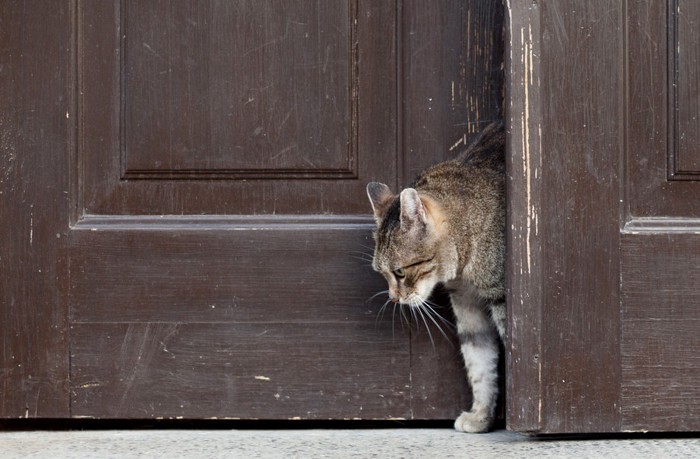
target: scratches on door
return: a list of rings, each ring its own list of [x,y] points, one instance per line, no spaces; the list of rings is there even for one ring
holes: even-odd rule
[[[509,258],[507,265],[510,288],[508,299],[509,315],[509,335],[508,370],[510,374],[506,392],[510,404],[519,408],[510,413],[507,422],[512,429],[537,431],[541,425],[546,402],[543,397],[543,373],[540,338],[543,319],[541,315],[542,250],[539,224],[542,198],[542,132],[541,127],[542,109],[539,62],[540,44],[539,6],[534,2],[522,2],[508,1],[506,9],[509,26],[508,31],[507,75],[510,79],[511,94],[507,109],[509,144],[507,153],[508,171]]]
[[[152,360],[160,353],[164,352],[169,354],[171,358],[176,358],[175,354],[167,349],[168,342],[178,332],[178,324],[146,324],[129,324],[121,345],[119,360],[127,375],[123,382],[122,393],[116,413],[118,417],[124,413],[124,407],[130,403],[131,395],[141,380],[147,380],[146,373],[150,371]]]
[[[461,146],[466,146],[467,138],[466,139],[466,134],[463,134],[449,149],[449,151],[453,151]]]
[[[531,244],[532,234],[531,236],[532,223],[536,218],[536,211],[533,207],[532,202],[532,170],[530,146],[530,86],[532,83],[532,33],[531,24],[528,24],[528,36],[526,41],[525,36],[525,27],[521,28],[521,41],[523,49],[521,54],[523,61],[522,85],[524,92],[524,108],[522,113],[523,121],[522,137],[523,153],[523,168],[526,180],[526,186],[525,190],[526,194],[527,210],[526,229],[526,250],[527,274],[531,273]]]
[[[145,323],[145,328],[139,341],[138,350],[135,361],[132,364],[133,366],[126,379],[117,414],[121,414],[130,392],[142,367],[142,361],[148,342],[150,325]],[[122,344],[120,357],[122,361],[127,360],[131,360],[131,349],[133,345],[132,340],[138,338],[136,331],[137,324],[129,324],[127,331]],[[142,327],[138,326],[139,330]]]

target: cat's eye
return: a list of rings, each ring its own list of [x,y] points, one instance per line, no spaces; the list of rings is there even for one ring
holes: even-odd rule
[[[416,267],[417,266],[431,262],[434,258],[435,257],[430,257],[432,258],[417,261],[411,264],[406,266],[406,268]]]
[[[403,268],[399,268],[395,270],[394,269],[393,274],[398,278],[404,278],[405,276],[405,272]]]

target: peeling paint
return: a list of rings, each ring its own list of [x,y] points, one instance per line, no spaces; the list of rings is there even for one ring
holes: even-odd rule
[[[524,101],[522,138],[522,142],[524,147],[523,166],[526,178],[526,195],[527,209],[526,232],[526,245],[527,273],[531,275],[531,226],[533,209],[532,204],[531,163],[529,128],[530,106],[529,95],[529,87],[531,83],[532,67],[531,69],[532,62],[531,58],[532,52],[532,39],[531,26],[528,24],[528,41],[525,40],[525,28],[521,28],[521,39],[523,50],[523,60],[524,70],[523,75]]]
[[[94,382],[92,383],[86,383],[80,386],[80,388],[85,389],[95,387],[99,387],[100,385],[100,383]]]
[[[449,149],[449,151],[452,151],[459,147],[461,145],[465,145],[466,143],[466,134],[465,134],[457,140]]]
[[[514,306],[529,312],[529,305],[539,300],[537,292],[530,292],[527,287],[533,282],[537,282],[540,274],[538,263],[541,247],[539,243],[539,198],[541,190],[542,162],[542,127],[540,123],[540,82],[538,71],[534,66],[538,65],[539,36],[538,7],[536,3],[527,6],[511,0],[506,1],[506,12],[510,26],[509,45],[510,70],[515,96],[510,99],[510,120],[514,129],[512,138],[516,154],[512,158],[519,189],[514,206],[520,215],[519,219],[513,223],[512,233],[516,238],[519,270],[523,285],[514,300]],[[525,364],[529,388],[525,390],[520,389],[519,395],[524,411],[514,415],[513,424],[523,423],[526,428],[536,429],[541,425],[545,407],[542,395],[543,373],[542,360],[536,352],[531,363]],[[532,329],[525,330],[526,324],[514,314],[511,326],[512,338],[517,343],[535,344],[535,349],[525,349],[519,352],[537,351],[536,330],[541,317],[526,315],[525,321],[532,320]],[[519,366],[520,359],[515,354],[514,359]]]

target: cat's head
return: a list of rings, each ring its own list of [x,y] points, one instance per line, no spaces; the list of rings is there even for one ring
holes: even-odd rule
[[[406,188],[398,195],[394,195],[386,185],[374,182],[367,185],[367,193],[373,209],[377,227],[374,233],[375,245],[373,264],[374,270],[381,273],[387,280],[389,296],[392,301],[417,306],[428,299],[436,285],[454,278],[454,265],[455,251],[447,236],[447,224],[441,209],[435,201],[426,196],[420,196],[414,188]]]

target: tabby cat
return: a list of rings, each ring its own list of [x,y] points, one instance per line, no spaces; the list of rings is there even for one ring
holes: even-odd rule
[[[455,159],[431,167],[419,176],[412,187],[395,196],[386,185],[374,182],[366,186],[378,228],[374,231],[375,247],[372,267],[387,279],[389,301],[413,308],[430,310],[429,297],[437,285],[443,285],[449,293],[455,317],[460,346],[473,394],[472,409],[462,412],[455,422],[455,430],[466,432],[485,432],[489,430],[494,418],[498,392],[499,337],[503,340],[506,320],[504,263],[505,245],[505,132],[501,123],[493,123],[487,127],[469,147]]]

